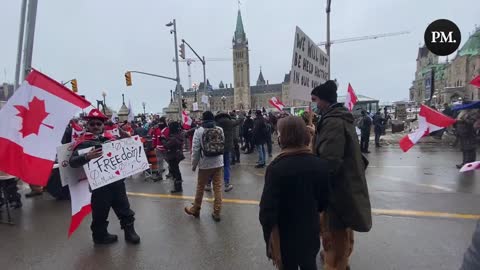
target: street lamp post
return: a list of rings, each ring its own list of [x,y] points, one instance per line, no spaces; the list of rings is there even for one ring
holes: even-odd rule
[[[144,113],[145,116],[146,113],[146,102],[142,102],[143,109]]]
[[[103,109],[103,113],[106,114],[106,109],[105,111],[106,103],[106,95],[107,95],[105,91],[102,92],[103,102],[103,107],[102,105]]]
[[[226,97],[224,96],[222,96],[221,99],[223,103],[223,109],[225,112],[226,108],[225,109],[226,105],[225,107],[226,101]]]
[[[327,16],[327,39],[325,47],[326,48],[326,52],[329,58],[328,61],[328,79],[330,79],[330,68],[331,60],[330,49],[331,45],[330,34],[330,18],[331,4],[331,0],[327,0],[326,14]]]
[[[179,107],[179,119],[182,119],[182,108],[181,99],[180,97],[183,96],[182,89],[180,83],[179,68],[178,49],[177,36],[176,21],[174,18],[173,21],[165,25],[168,27],[172,27],[173,25],[173,30],[170,30],[170,33],[175,35],[174,36],[175,55],[176,71],[176,82],[177,80],[176,89],[177,95],[179,96],[179,101],[178,99]]]

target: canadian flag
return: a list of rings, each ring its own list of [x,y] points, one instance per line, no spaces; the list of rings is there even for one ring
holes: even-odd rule
[[[186,111],[183,111],[182,114],[182,122],[183,126],[182,124],[183,129],[188,129],[186,130],[190,129],[193,121]]]
[[[480,88],[480,75],[479,75],[473,79],[470,83],[470,84],[475,86],[479,88]]]
[[[280,111],[282,111],[285,106],[280,100],[275,97],[272,97],[269,101],[270,105],[271,105],[276,108]]]
[[[88,107],[90,103],[57,82],[36,70],[32,70],[23,83],[0,111],[0,170],[18,177],[29,184],[45,186],[51,173],[56,154],[56,147],[60,145],[65,128],[72,116],[81,109]]]
[[[468,163],[463,166],[460,170],[460,172],[465,172],[469,171],[478,170],[480,169],[480,161],[476,161],[474,162]]]
[[[87,180],[84,180],[73,183],[69,183],[69,187],[71,200],[72,214],[71,222],[68,233],[69,238],[73,233],[79,226],[84,218],[91,212],[91,193],[89,189],[89,184]]]
[[[77,123],[75,121],[71,121],[72,133],[72,141],[74,141],[80,137],[85,131],[82,126],[81,126]]]
[[[347,107],[349,111],[352,111],[354,107],[354,106],[358,101],[358,99],[352,87],[349,82],[348,86],[346,99],[345,103],[345,107]]]
[[[406,152],[423,137],[428,135],[432,132],[440,130],[454,124],[456,120],[446,116],[443,114],[428,107],[429,106],[422,105],[418,116],[419,128],[412,133],[402,138],[399,143],[402,150]]]

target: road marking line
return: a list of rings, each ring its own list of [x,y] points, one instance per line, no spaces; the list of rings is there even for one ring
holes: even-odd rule
[[[376,178],[383,178],[396,182],[400,182],[413,185],[425,187],[429,187],[431,188],[449,192],[455,192],[455,190],[450,188],[437,185],[427,184],[417,183],[409,181],[407,181],[402,178],[390,176],[382,175],[378,175],[372,174],[374,175],[367,175],[367,177],[370,176],[372,176]]]
[[[376,215],[393,216],[416,217],[425,217],[442,218],[459,219],[476,220],[480,219],[480,215],[476,214],[447,213],[447,212],[420,211],[411,210],[394,209],[372,209],[372,214]],[[127,192],[128,196],[132,196],[154,198],[176,199],[183,200],[194,200],[193,196],[176,195],[164,194],[144,193],[132,192]],[[235,204],[252,205],[259,205],[259,201],[255,200],[229,199],[223,197],[222,202]],[[213,202],[213,198],[205,198],[204,196],[204,201]]]

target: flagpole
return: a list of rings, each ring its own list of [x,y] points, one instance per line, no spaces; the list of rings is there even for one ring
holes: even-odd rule
[[[14,88],[18,90],[20,78],[20,73],[22,56],[22,52],[24,33],[25,25],[26,5],[26,1],[28,0],[22,0],[20,19],[19,30],[18,42],[17,49],[17,57],[16,64],[15,77]]]

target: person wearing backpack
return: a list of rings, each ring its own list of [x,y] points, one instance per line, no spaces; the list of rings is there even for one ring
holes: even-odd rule
[[[192,156],[192,170],[195,172],[199,167],[198,180],[195,198],[192,206],[184,209],[187,214],[199,218],[201,207],[206,184],[208,183],[210,178],[212,178],[213,184],[214,198],[212,218],[217,222],[221,220],[220,215],[222,200],[222,171],[224,164],[224,157],[225,137],[222,128],[216,126],[214,116],[211,111],[205,111],[202,116],[203,124],[195,132],[193,137]]]
[[[371,208],[365,174],[365,170],[368,163],[362,155],[355,128],[353,116],[343,104],[337,102],[337,86],[334,81],[330,80],[314,88],[311,93],[312,101],[316,103],[322,117],[317,124],[313,147],[313,153],[328,162],[329,174],[329,189],[328,208],[321,214],[320,225],[323,248],[321,255],[324,263],[324,269],[333,269],[344,270],[349,269],[349,258],[353,250],[353,231],[368,232],[372,227]]]

